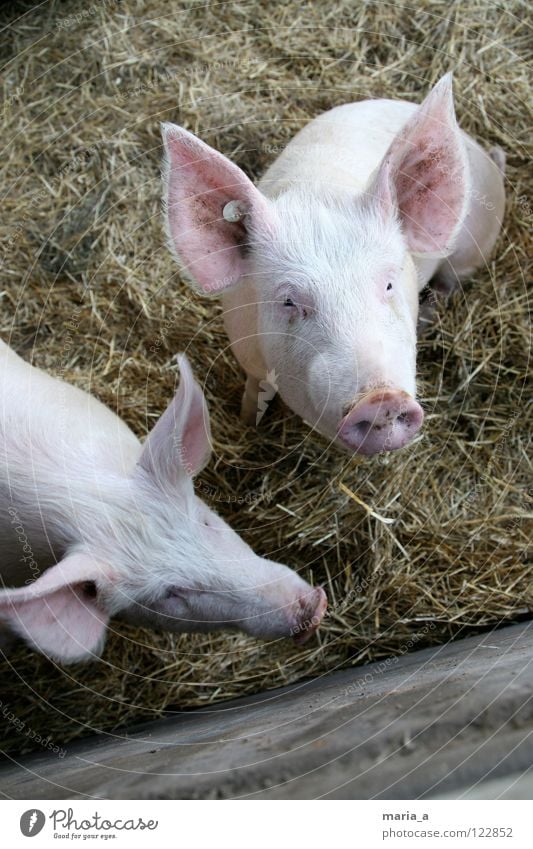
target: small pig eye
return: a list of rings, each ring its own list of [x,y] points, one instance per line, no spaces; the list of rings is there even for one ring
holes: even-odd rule
[[[303,318],[307,318],[308,314],[308,309],[300,304],[296,303],[290,296],[286,296],[283,301],[283,307],[290,311],[289,315],[289,319],[291,322],[298,317]]]
[[[392,284],[393,283],[389,282],[386,288],[387,291],[391,291],[393,287],[392,288]]]

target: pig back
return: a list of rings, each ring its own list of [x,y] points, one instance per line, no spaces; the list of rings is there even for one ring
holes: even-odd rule
[[[17,434],[17,442],[28,450],[40,447],[58,458],[68,456],[72,453],[92,455],[92,461],[97,465],[102,462],[111,469],[128,473],[137,460],[140,452],[140,442],[127,425],[105,405],[88,393],[27,363],[0,339],[0,431],[3,444],[13,441],[13,437]]]
[[[360,192],[368,185],[371,176],[380,163],[396,134],[416,110],[416,105],[403,101],[381,100],[368,100],[338,106],[320,115],[301,129],[267,170],[259,183],[259,187],[264,194],[273,198],[290,187],[299,186],[308,188]]]
[[[358,194],[365,191],[394,138],[419,107],[407,101],[383,100],[362,101],[338,106],[320,115],[300,130],[266,172],[258,186],[269,197],[274,198],[288,189],[296,187],[312,188],[321,191]],[[468,207],[465,221],[450,257],[450,261],[458,277],[467,276],[489,256],[501,228],[505,204],[503,175],[489,154],[465,132],[461,130],[469,165]],[[420,288],[427,283],[441,263],[441,259],[416,257]]]
[[[107,475],[122,475],[130,473],[138,458],[141,448],[139,441],[119,417],[89,394],[28,364],[0,339],[0,541],[1,551],[0,574],[6,586],[18,586],[61,557],[67,544],[73,542],[72,529],[76,527],[75,509],[99,483],[104,488]]]

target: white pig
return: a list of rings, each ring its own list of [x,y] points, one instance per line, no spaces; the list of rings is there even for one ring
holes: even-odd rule
[[[302,129],[270,167],[256,188],[236,165],[179,126],[163,124],[166,157],[164,175],[168,233],[171,247],[198,289],[205,293],[223,292],[224,319],[234,352],[247,374],[241,414],[249,424],[258,418],[258,392],[268,377],[287,405],[323,435],[349,451],[370,454],[400,448],[410,442],[421,426],[424,412],[416,399],[416,336],[419,293],[431,278],[435,290],[445,292],[486,262],[500,230],[504,207],[503,152],[497,147],[488,154],[456,125],[450,73],[441,79],[420,106],[403,101],[371,100],[343,105],[324,113]]]
[[[177,394],[142,446],[124,422],[92,396],[27,364],[3,342],[0,346],[0,623],[46,655],[66,663],[98,655],[102,649],[110,617],[117,614],[130,621],[172,631],[204,631],[233,626],[260,637],[292,636],[300,643],[316,630],[327,604],[323,589],[313,588],[286,566],[256,556],[228,525],[196,496],[192,477],[203,468],[210,456],[209,417],[204,397],[184,356],[179,358],[181,378]]]

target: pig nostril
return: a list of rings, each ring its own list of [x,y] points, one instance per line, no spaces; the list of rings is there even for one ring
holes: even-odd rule
[[[396,419],[397,423],[408,428],[416,426],[417,422],[417,418],[416,414],[412,412],[404,411],[398,415]]]
[[[358,434],[362,437],[366,436],[373,428],[374,426],[372,422],[367,420],[362,420],[353,424],[353,429],[358,432]]]

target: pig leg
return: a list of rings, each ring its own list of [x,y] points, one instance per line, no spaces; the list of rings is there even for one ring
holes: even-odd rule
[[[446,260],[437,270],[429,282],[428,286],[422,292],[420,300],[418,319],[418,332],[422,333],[430,327],[434,323],[437,313],[437,306],[451,295],[458,285],[459,279],[451,265]]]
[[[244,392],[241,405],[241,419],[243,423],[249,426],[255,426],[257,417],[258,409],[259,380],[252,375],[248,375],[246,381]]]
[[[429,330],[435,322],[437,311],[437,299],[435,294],[431,288],[426,288],[421,296],[418,313],[417,332],[419,336],[420,336]]]
[[[431,280],[429,285],[437,298],[448,298],[455,290],[459,282],[458,276],[451,265],[446,261],[439,268]]]

